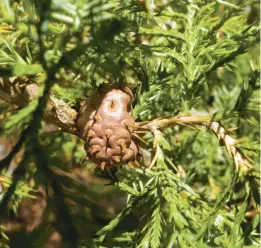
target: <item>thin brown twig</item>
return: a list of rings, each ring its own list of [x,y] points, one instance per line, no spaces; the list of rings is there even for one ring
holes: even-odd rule
[[[38,93],[40,88],[34,81],[30,80],[25,83],[23,79],[18,77],[10,79],[4,79],[0,77],[0,99],[11,104],[13,104],[19,107],[23,107],[30,103],[29,102],[38,97]],[[43,120],[47,122],[61,128],[65,131],[69,131],[73,130],[76,126],[75,120],[77,116],[77,112],[69,106],[63,101],[55,98],[56,97],[51,96],[44,110]]]
[[[240,141],[230,136],[228,133],[220,123],[216,121],[212,121],[210,117],[206,116],[201,116],[197,117],[193,116],[179,116],[177,117],[160,119],[156,119],[149,122],[138,122],[135,124],[135,128],[145,131],[150,131],[154,134],[155,130],[170,127],[176,125],[200,125],[206,127],[214,133],[217,137],[225,146],[228,152],[233,159],[235,166],[237,171],[246,171],[252,168],[252,160],[248,156],[244,155],[241,151],[236,145],[240,143]]]

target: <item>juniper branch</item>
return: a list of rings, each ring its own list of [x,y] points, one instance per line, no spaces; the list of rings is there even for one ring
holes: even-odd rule
[[[185,116],[179,116],[177,117],[162,119],[156,119],[149,122],[142,122],[136,123],[136,128],[144,131],[148,131],[155,132],[155,130],[170,127],[176,125],[189,125],[187,126],[201,125],[206,127],[214,133],[217,137],[225,146],[228,152],[233,159],[236,169],[236,171],[240,171],[245,172],[252,168],[252,160],[248,157],[242,153],[242,152],[236,145],[241,142],[230,136],[223,126],[219,122],[213,121],[210,117],[204,116],[205,117]]]
[[[242,42],[240,46],[238,46],[238,48],[232,52],[227,54],[227,55],[213,63],[209,66],[205,72],[199,74],[198,77],[196,77],[193,83],[195,85],[197,85],[205,78],[212,72],[218,68],[232,61],[237,57],[247,52],[247,51],[251,46],[252,45],[258,42],[259,42],[260,39],[259,34],[254,34],[256,35],[254,39],[249,41],[250,42]],[[243,38],[242,36],[241,39]]]

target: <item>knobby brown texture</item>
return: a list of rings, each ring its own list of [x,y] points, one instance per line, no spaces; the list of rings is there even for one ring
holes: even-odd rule
[[[87,159],[92,159],[101,169],[108,168],[135,160],[139,149],[132,139],[132,134],[134,130],[135,122],[134,118],[131,116],[130,105],[133,99],[133,96],[129,88],[126,87],[122,89],[113,89],[102,95],[95,93],[87,100],[80,113],[77,124],[79,132],[85,141],[85,149],[87,153]]]

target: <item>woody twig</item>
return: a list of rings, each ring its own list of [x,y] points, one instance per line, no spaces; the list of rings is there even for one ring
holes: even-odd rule
[[[138,130],[148,131],[152,131],[156,129],[160,129],[170,127],[176,125],[184,125],[192,127],[198,125],[205,126],[215,134],[220,141],[226,148],[228,152],[233,159],[235,167],[237,171],[249,171],[252,167],[252,161],[249,157],[242,153],[242,151],[236,146],[241,142],[231,136],[220,123],[216,121],[212,121],[210,117],[203,116],[199,117],[191,116],[179,116],[177,117],[160,119],[156,119],[148,122],[148,121],[136,123],[135,128]]]

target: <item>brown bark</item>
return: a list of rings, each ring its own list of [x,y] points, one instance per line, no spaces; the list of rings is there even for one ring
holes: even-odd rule
[[[13,104],[21,108],[29,104],[29,102],[37,98],[39,94],[40,86],[30,79],[25,79],[16,77],[14,78],[0,78],[0,99],[8,103]],[[65,131],[70,131],[75,129],[76,125],[75,121],[77,116],[77,111],[73,109],[69,106],[63,101],[55,98],[56,97],[51,96],[46,108],[44,112],[44,121],[45,121],[58,127],[63,129]]]

